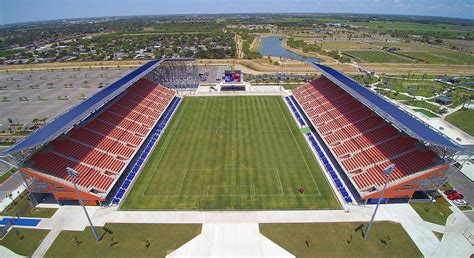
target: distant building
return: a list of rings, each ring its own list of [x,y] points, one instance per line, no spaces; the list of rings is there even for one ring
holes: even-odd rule
[[[460,80],[456,78],[447,76],[442,76],[444,77],[440,77],[435,81],[444,83],[453,84],[460,83]]]
[[[440,104],[443,105],[449,105],[453,102],[452,101],[450,98],[443,96],[439,96],[435,97],[435,102]]]
[[[393,52],[398,51],[401,49],[398,47],[393,47],[385,46],[387,47],[383,47],[382,49],[387,51],[389,52]]]

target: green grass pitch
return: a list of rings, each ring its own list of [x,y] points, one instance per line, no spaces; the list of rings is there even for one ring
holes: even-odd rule
[[[121,208],[126,209],[158,210],[162,209],[203,210],[288,209],[336,209],[340,207],[309,147],[281,97],[185,97],[181,104],[131,190]],[[296,190],[302,186],[305,191],[301,194]]]

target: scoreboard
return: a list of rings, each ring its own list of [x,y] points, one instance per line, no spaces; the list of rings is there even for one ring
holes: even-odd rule
[[[239,70],[226,70],[224,73],[224,78],[223,83],[234,84],[236,84],[243,83],[243,79],[242,72]]]

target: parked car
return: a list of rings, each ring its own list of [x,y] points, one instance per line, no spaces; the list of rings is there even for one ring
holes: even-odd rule
[[[457,199],[452,201],[454,205],[455,204],[457,206],[463,206],[467,205],[467,202],[465,200],[461,199]]]
[[[448,195],[447,196],[449,200],[454,200],[463,199],[464,197],[463,195],[456,192],[457,193],[453,193]]]
[[[457,193],[457,191],[453,189],[448,190],[444,191],[444,194],[449,195],[450,194]]]

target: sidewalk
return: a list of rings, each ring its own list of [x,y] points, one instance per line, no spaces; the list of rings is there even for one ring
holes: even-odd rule
[[[244,257],[293,257],[295,256],[274,243],[259,233],[259,225],[256,223],[241,223],[237,224],[233,223],[228,223],[224,224],[205,224],[203,225],[201,234],[185,244],[167,256],[168,258],[177,257],[233,257],[237,256]]]
[[[474,253],[474,224],[469,219],[463,212],[457,211],[450,215],[447,220],[446,225],[446,229],[440,244],[436,249],[434,253],[433,257],[445,258],[446,257],[471,257]]]

